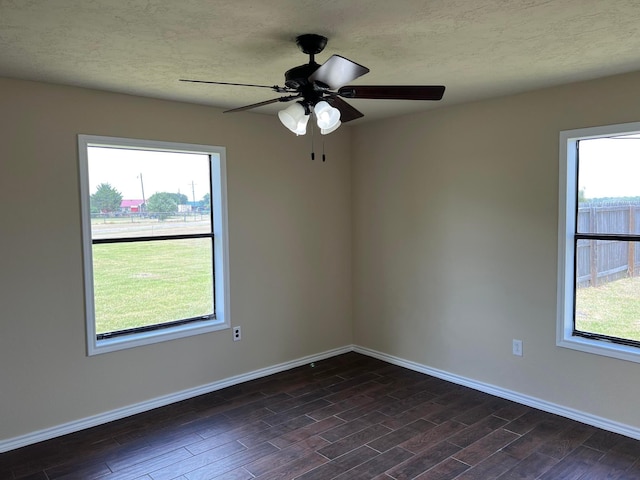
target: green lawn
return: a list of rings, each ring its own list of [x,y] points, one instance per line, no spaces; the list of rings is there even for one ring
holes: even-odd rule
[[[581,288],[577,290],[576,299],[576,325],[579,330],[640,341],[640,277],[633,277],[615,281],[596,287]]]
[[[205,315],[213,313],[213,290],[211,242],[208,238],[182,240],[107,244],[93,245],[94,282],[96,323],[96,333],[102,333]]]

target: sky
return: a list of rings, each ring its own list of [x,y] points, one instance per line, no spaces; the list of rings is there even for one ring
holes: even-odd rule
[[[148,199],[151,195],[158,192],[181,193],[187,195],[189,201],[197,201],[201,200],[205,193],[209,193],[209,156],[205,154],[200,154],[165,152],[142,150],[128,150],[116,148],[96,147],[91,146],[88,151],[90,195],[94,193],[100,183],[108,183],[123,195],[123,200],[135,200],[143,198],[142,191],[144,187],[144,198]]]
[[[89,174],[90,194],[95,193],[97,186],[102,183],[108,183],[122,194],[125,200],[143,199],[142,188],[146,199],[156,192],[183,193],[192,201],[199,201],[209,190],[209,155],[199,154],[120,149],[91,146],[89,150]],[[620,137],[581,140],[579,159],[580,164],[578,184],[580,189],[584,189],[586,198],[590,199],[606,197],[640,196],[640,134]]]
[[[606,197],[623,197],[640,196],[640,135],[629,135],[622,137],[590,139],[580,141],[579,160],[579,170],[578,189],[584,189],[586,199],[592,199]]]

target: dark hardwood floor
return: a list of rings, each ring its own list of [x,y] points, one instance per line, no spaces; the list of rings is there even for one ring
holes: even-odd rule
[[[529,479],[560,480],[640,479],[640,442],[354,353],[350,353],[257,380],[0,455],[0,479],[12,479],[199,480],[290,479],[313,480],[396,479],[447,480]]]

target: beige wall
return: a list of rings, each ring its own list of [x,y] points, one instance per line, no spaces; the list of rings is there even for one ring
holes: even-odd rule
[[[558,134],[559,130],[639,120],[640,98],[634,95],[639,73],[391,119],[340,130],[327,138],[328,163],[309,161],[310,139],[293,137],[271,115],[222,115],[218,109],[65,87],[0,79],[0,200],[2,208],[0,263],[0,441],[353,343],[383,353],[639,428],[640,365],[555,347],[557,224]],[[228,173],[232,324],[243,326],[243,341],[234,343],[228,330],[89,358],[85,355],[76,135],[80,133],[220,145],[227,147]],[[524,358],[511,356],[511,339],[524,340]]]
[[[555,347],[556,317],[559,130],[640,120],[640,97],[636,94],[640,78],[638,73],[454,107],[360,126],[353,133],[354,303],[354,343],[386,354],[639,428],[640,365]],[[511,355],[511,340],[516,338],[524,341],[524,357]]]
[[[66,87],[0,79],[0,202],[1,208],[0,294],[0,441],[257,370],[352,343],[351,318],[350,138],[347,130],[326,137],[327,163],[310,162],[310,136],[297,138],[282,127],[274,116],[239,113],[224,115],[218,109]],[[85,355],[81,242],[77,147],[77,133],[226,146],[227,150],[232,325],[242,325],[243,341],[234,343],[229,330],[91,357]]]

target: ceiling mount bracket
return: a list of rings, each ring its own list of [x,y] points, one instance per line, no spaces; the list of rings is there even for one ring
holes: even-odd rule
[[[315,55],[323,51],[328,42],[327,37],[315,34],[303,34],[296,37],[296,43],[299,48],[303,53],[311,55]]]

